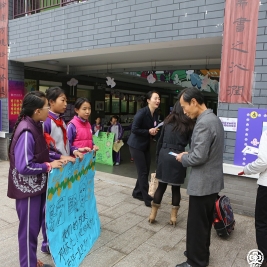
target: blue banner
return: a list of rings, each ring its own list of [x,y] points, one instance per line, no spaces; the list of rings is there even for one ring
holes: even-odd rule
[[[60,169],[53,169],[49,175],[48,184],[46,204],[46,223],[47,233],[50,251],[56,267],[78,267],[90,250],[100,234],[100,222],[97,210],[94,191],[95,160],[92,153],[87,153],[81,162],[77,158],[74,164],[69,163]]]
[[[234,165],[244,166],[253,161],[256,160],[258,153],[258,149],[261,136],[263,131],[267,130],[267,109],[260,109],[238,108],[238,120],[236,137],[235,150],[234,161]]]

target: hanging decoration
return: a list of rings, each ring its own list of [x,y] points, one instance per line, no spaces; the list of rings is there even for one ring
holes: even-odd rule
[[[109,87],[110,85],[112,89],[114,86],[115,88],[116,84],[114,80],[114,78],[112,78],[108,76],[108,77],[105,78],[107,79],[106,83]]]
[[[147,79],[148,83],[152,84],[155,83],[156,79],[151,72],[147,77]]]
[[[74,79],[76,78],[71,78],[71,80],[66,83],[70,86],[70,95],[73,95],[74,97],[74,87],[78,84],[78,80]],[[71,94],[71,90],[72,88],[72,92]]]

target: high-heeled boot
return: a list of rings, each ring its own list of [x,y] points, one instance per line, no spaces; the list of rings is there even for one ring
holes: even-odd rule
[[[174,228],[176,225],[178,211],[180,207],[180,206],[173,206],[171,211],[170,224],[171,226],[172,224]]]
[[[157,204],[152,201],[151,204],[152,208],[151,206],[151,211],[148,222],[151,223],[155,222],[155,217],[156,219],[157,212],[160,206],[160,204]]]

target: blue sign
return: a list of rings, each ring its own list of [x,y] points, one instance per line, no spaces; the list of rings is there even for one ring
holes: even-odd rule
[[[47,192],[46,207],[46,224],[49,247],[54,262],[57,267],[78,267],[90,250],[100,234],[100,222],[97,210],[94,191],[95,160],[93,157],[93,152],[84,155],[84,159],[80,162],[78,158],[74,163],[69,163],[60,169],[53,169],[49,175]]]
[[[239,108],[238,111],[238,119],[236,139],[234,161],[234,165],[244,166],[253,161],[256,160],[258,153],[258,149],[261,136],[263,131],[267,130],[267,109],[257,109]]]

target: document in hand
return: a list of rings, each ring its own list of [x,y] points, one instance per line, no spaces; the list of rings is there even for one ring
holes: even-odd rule
[[[100,130],[97,130],[94,135],[97,137],[98,137],[99,131]]]
[[[116,152],[118,152],[124,144],[122,140],[119,140],[121,141],[117,143],[116,141],[113,145],[113,150]]]
[[[169,154],[176,157],[178,154],[173,152],[169,152],[168,154]]]

